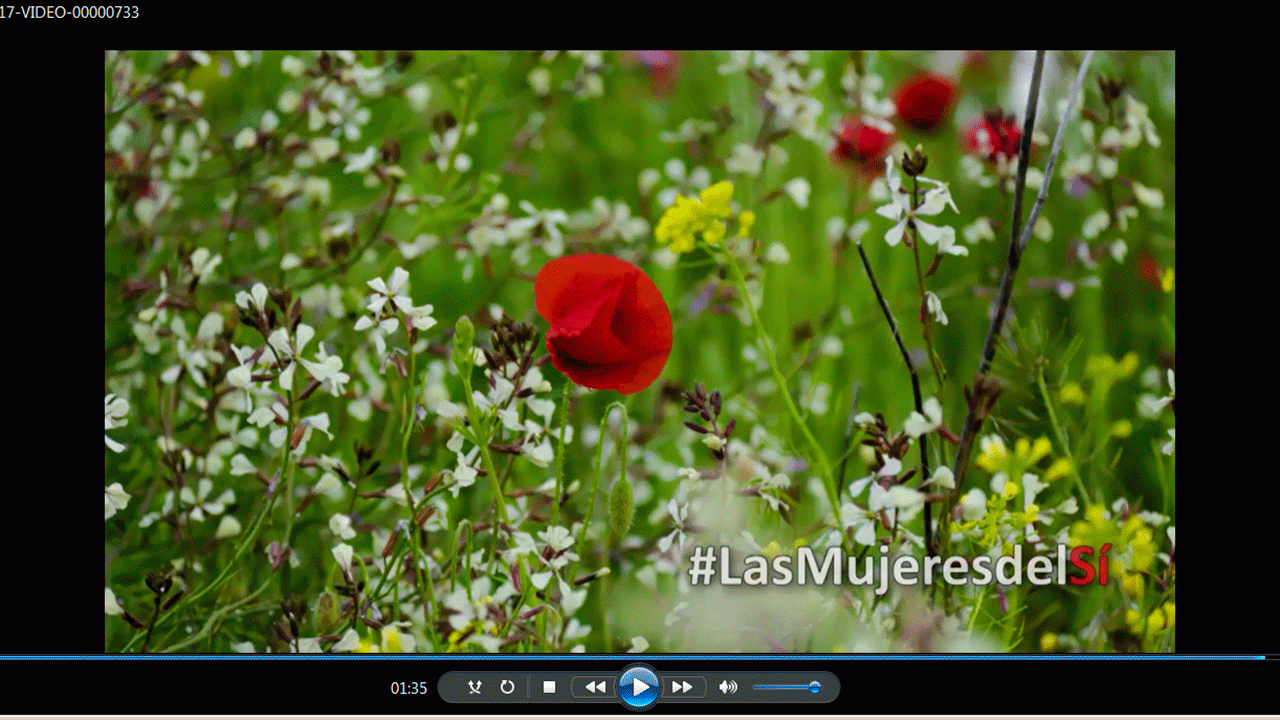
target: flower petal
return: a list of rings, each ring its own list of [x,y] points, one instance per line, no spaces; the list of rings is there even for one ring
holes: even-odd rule
[[[597,389],[613,389],[624,394],[638,392],[653,382],[664,367],[672,346],[672,329],[670,315],[665,302],[650,278],[630,263],[606,255],[584,254],[555,259],[545,264],[535,280],[536,304],[539,314],[552,325],[545,339],[554,365],[578,384]]]

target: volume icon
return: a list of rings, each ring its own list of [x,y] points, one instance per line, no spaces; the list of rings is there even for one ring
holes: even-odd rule
[[[725,680],[720,683],[719,688],[723,694],[735,694],[738,688],[738,684],[733,680]]]

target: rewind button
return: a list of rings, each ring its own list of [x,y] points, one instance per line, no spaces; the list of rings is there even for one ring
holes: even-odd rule
[[[573,698],[605,698],[612,694],[612,686],[615,680],[615,676],[577,676],[572,678],[571,685],[571,693]]]
[[[662,682],[663,688],[662,697],[674,699],[691,698],[701,698],[706,696],[706,678],[698,676],[672,676],[662,675]]]

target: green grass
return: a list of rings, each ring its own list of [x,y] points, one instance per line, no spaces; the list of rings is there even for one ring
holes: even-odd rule
[[[425,483],[457,461],[444,442],[456,430],[430,410],[405,433],[406,392],[420,398],[424,382],[465,404],[462,379],[450,368],[438,382],[422,376],[430,360],[447,360],[454,320],[465,314],[481,322],[476,344],[487,348],[490,305],[545,334],[534,307],[532,277],[548,258],[538,241],[523,266],[513,255],[517,240],[478,253],[467,237],[496,192],[507,196],[510,218],[526,217],[521,200],[540,210],[584,211],[599,197],[657,225],[668,177],[643,194],[637,178],[674,158],[735,184],[735,205],[757,214],[746,272],[763,283],[760,319],[806,424],[833,467],[850,455],[840,492],[872,471],[845,437],[857,386],[859,412],[882,413],[895,434],[915,408],[908,374],[853,246],[834,256],[825,229],[831,217],[870,221],[861,242],[910,352],[924,353],[919,293],[912,250],[883,242],[891,222],[877,215],[867,182],[834,165],[819,141],[849,108],[839,89],[849,52],[813,52],[806,66],[827,72],[809,94],[822,104],[817,143],[790,133],[777,140],[788,162],[768,161],[760,177],[727,174],[723,163],[736,144],[755,140],[766,117],[760,87],[744,73],[718,74],[727,53],[682,53],[674,92],[654,96],[645,70],[604,53],[601,96],[580,98],[562,87],[582,72],[576,56],[418,51],[402,73],[393,68],[395,53],[358,52],[360,65],[383,68],[381,95],[348,94],[368,115],[357,140],[340,138],[340,156],[316,168],[299,168],[290,144],[333,133],[279,107],[279,96],[338,83],[283,74],[278,51],[242,68],[228,52],[166,70],[167,52],[127,52],[106,62],[105,387],[130,402],[126,425],[106,432],[128,449],[106,453],[106,485],[119,482],[130,499],[106,524],[107,585],[141,627],[107,616],[105,650],[284,651],[314,637],[327,650],[349,629],[374,646],[393,647],[374,626],[397,618],[419,651],[480,651],[439,607],[449,592],[492,575],[491,593],[511,576],[489,530],[463,532],[493,519],[493,485],[485,476],[454,496],[445,481],[424,501]],[[573,394],[562,478],[570,491],[560,524],[595,519],[561,576],[568,581],[607,565],[612,573],[583,585],[588,597],[576,606],[555,583],[531,591],[527,583],[488,618],[511,651],[625,651],[641,635],[651,651],[914,649],[908,630],[926,615],[907,590],[883,599],[860,595],[827,626],[752,635],[773,594],[738,588],[723,607],[745,632],[702,642],[696,630],[721,600],[710,590],[678,587],[683,559],[656,547],[676,526],[665,510],[670,499],[695,498],[688,544],[720,544],[748,529],[758,545],[822,544],[831,518],[810,447],[779,394],[761,389],[771,375],[742,359],[756,332],[742,321],[732,273],[703,249],[664,269],[652,230],[632,240],[599,237],[586,228],[565,230],[568,252],[601,252],[627,258],[651,275],[671,309],[676,339],[667,367],[653,387],[627,398],[635,520],[623,538],[610,535],[604,496],[618,479],[620,427],[611,430],[602,474],[596,447],[582,442],[619,396],[607,390]],[[1175,517],[1173,457],[1161,453],[1174,412],[1145,420],[1136,411],[1141,394],[1168,395],[1163,369],[1173,365],[1174,296],[1143,280],[1137,261],[1148,254],[1161,270],[1174,267],[1174,54],[1116,52],[1096,55],[1084,86],[1083,107],[1107,119],[1096,77],[1119,78],[1146,107],[1162,142],[1122,149],[1118,177],[1163,190],[1164,202],[1089,241],[1097,267],[1082,265],[1074,250],[1086,217],[1107,206],[1105,182],[1076,197],[1056,170],[1042,215],[1053,225],[1051,240],[1031,239],[1014,287],[1014,321],[992,371],[1004,388],[980,435],[1053,440],[1053,459],[1062,457],[1060,429],[1079,476],[1051,480],[1036,504],[1056,509],[1083,486],[1096,503],[1161,513],[1149,529],[1156,553],[1170,551],[1165,531]],[[1008,245],[1012,198],[997,187],[981,187],[963,173],[960,113],[1005,99],[1011,54],[993,51],[962,75],[958,115],[931,136],[899,130],[899,138],[929,156],[925,176],[948,182],[956,207],[928,220],[955,228],[968,257],[946,257],[925,283],[941,299],[950,322],[934,325],[933,347],[948,377],[940,385],[926,362],[920,369],[922,396],[941,400],[945,426],[959,434]],[[337,294],[340,314],[309,306],[301,317],[317,334],[301,355],[312,362],[321,343],[352,378],[341,399],[322,389],[302,401],[303,370],[289,393],[270,383],[292,410],[281,431],[294,432],[299,418],[327,412],[333,439],[316,429],[296,456],[269,445],[267,425],[254,445],[219,447],[250,424],[220,396],[214,414],[202,409],[237,364],[227,344],[260,348],[263,336],[239,319],[234,297],[257,282],[299,294],[318,280]],[[1002,607],[994,588],[931,592],[930,601],[955,624],[955,649],[1049,649],[1122,650],[1128,610],[1146,616],[1174,593],[1156,584],[1168,567],[1156,558],[1137,596],[1112,586],[1013,588]],[[374,610],[325,616],[317,602],[344,582],[329,518],[354,511],[356,555],[375,558],[409,509],[369,494],[399,483],[405,447],[416,500],[440,506],[419,537],[430,589],[372,565],[355,571]],[[791,480],[786,514],[729,491],[759,488],[758,467],[726,483],[674,479],[674,468],[715,469],[707,448],[685,436],[680,401],[661,397],[697,384],[721,391],[745,457]],[[409,378],[372,356],[368,333],[353,329],[374,279],[399,267],[409,271],[411,302],[432,305],[436,326],[423,332]],[[532,490],[555,478],[556,468],[495,452],[493,465],[513,499],[514,526],[536,537],[546,526],[550,492]],[[402,193],[443,200],[385,210],[389,184],[342,170],[367,147],[398,143]],[[143,524],[179,486],[195,489],[212,480],[211,500],[230,489],[236,500],[202,521],[178,514]],[[471,168],[444,172],[426,158],[445,113],[476,132],[460,141]],[[204,95],[198,108],[135,98],[152,83],[113,84],[111,75],[127,65],[140,77],[179,81]],[[858,61],[886,82],[880,98],[931,59],[927,53],[864,53]],[[328,204],[273,200],[262,188],[291,173],[329,179]],[[194,177],[173,179],[168,161],[122,160],[175,154],[199,117],[209,124]],[[1038,125],[1050,139],[1081,54],[1065,53],[1057,82],[1048,83]],[[685,121],[718,116],[733,120],[696,148],[659,139]],[[187,591],[147,634],[156,601],[145,576],[173,572]],[[181,203],[140,222],[138,177],[166,184]],[[203,368],[214,382],[196,383],[189,367],[172,384],[161,379],[190,346],[222,352]],[[153,353],[134,328],[158,302],[161,281],[182,303],[165,311]],[[195,247],[219,254],[222,263],[191,292],[176,286]],[[357,486],[317,495],[319,456],[336,458]],[[235,148],[236,133],[259,125],[267,108],[280,118],[265,147]],[[177,340],[170,324],[176,319],[191,338],[210,311],[224,316],[215,340]],[[1090,377],[1090,359],[1137,356],[1133,372]],[[230,474],[233,454],[243,452],[265,480],[283,479],[268,501],[255,474]],[[438,247],[408,261],[397,248],[425,232],[439,237]],[[970,244],[961,231],[981,216],[991,219],[997,239]],[[773,192],[795,177],[809,180],[807,207]],[[930,467],[951,466],[956,448],[932,433]],[[272,570],[267,545],[289,544],[302,563]],[[479,564],[450,568],[458,537],[471,538]],[[1057,168],[1087,150],[1073,119]],[[1083,501],[1075,514],[1063,511],[1041,529],[1050,537],[1084,519]],[[972,468],[957,497],[977,487],[992,497],[991,471]],[[553,390],[536,394],[560,405],[565,378],[548,363],[541,368]],[[537,97],[526,77],[540,65],[551,72],[553,93]],[[424,81],[432,91],[424,112],[404,100],[403,89]],[[827,411],[813,414],[801,389],[828,386]],[[356,235],[339,238],[353,258],[321,235],[347,217]],[[923,532],[918,514],[899,529],[878,528],[878,541]],[[1138,636],[1143,650],[1172,649],[1172,631]],[[991,548],[968,534],[951,548],[970,558]],[[1061,387],[1074,381],[1090,399],[1084,406],[1062,402]],[[401,530],[389,556],[412,558],[412,534]],[[361,420],[350,403],[368,396],[386,405]],[[787,247],[788,264],[760,263],[772,242]],[[492,425],[494,442],[511,442],[511,433],[475,414],[471,427]],[[682,599],[693,609],[689,622],[664,622]],[[215,538],[221,517],[235,517],[241,532]],[[316,495],[292,521],[286,511],[290,478],[295,506]],[[1075,292],[1063,298],[1041,278],[1072,282]],[[1133,195],[1119,179],[1109,189],[1118,205]],[[1031,167],[1043,168],[1049,148],[1043,143],[1032,151]],[[1160,387],[1144,388],[1139,377],[1158,366]],[[282,271],[287,253],[315,263]],[[820,588],[815,603],[836,602],[837,588]],[[117,147],[110,138],[122,122],[133,132]],[[403,325],[386,344],[408,351]],[[1107,437],[1120,419],[1132,424],[1126,437]],[[833,357],[816,351],[833,337],[842,349]],[[920,463],[914,444],[903,459],[904,472]],[[540,606],[540,612],[516,623],[507,615]],[[721,294],[697,313],[710,283]],[[532,145],[519,136],[541,117]],[[356,442],[371,448],[370,459],[358,464]],[[1108,248],[1119,239],[1128,249],[1118,261]],[[922,268],[933,260],[933,247],[920,246]],[[1060,427],[1052,427],[1040,374]],[[571,620],[587,634],[567,641]],[[302,53],[305,67],[320,67],[316,54]],[[468,379],[483,392],[483,369]],[[1042,475],[1052,459],[1026,469]]]

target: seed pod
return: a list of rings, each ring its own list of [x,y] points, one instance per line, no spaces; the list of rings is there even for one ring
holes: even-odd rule
[[[391,554],[394,549],[399,533],[399,528],[397,527],[392,531],[382,549],[380,555],[384,559]]]
[[[305,510],[318,496],[314,493],[308,493],[298,505],[294,514],[300,516]]]
[[[610,522],[616,536],[621,538],[629,530],[634,514],[634,505],[632,489],[624,473],[615,484],[610,494],[609,503]]]
[[[307,428],[306,424],[300,423],[296,426],[290,440],[290,450],[296,450],[298,446],[301,442]]]
[[[425,505],[415,518],[416,525],[421,526],[435,513],[437,507],[430,505]]]
[[[475,327],[469,317],[462,315],[456,322],[455,327],[454,344],[455,352],[469,352],[474,342],[475,334]]]
[[[333,592],[325,591],[318,597],[314,612],[315,625],[318,632],[323,635],[335,631],[340,627],[342,614],[340,606],[341,598]]]

